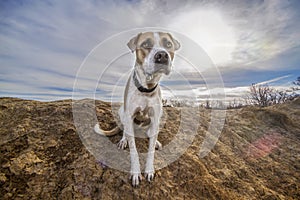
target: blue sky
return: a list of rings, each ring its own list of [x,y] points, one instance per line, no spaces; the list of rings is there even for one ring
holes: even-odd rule
[[[246,87],[252,83],[265,82],[276,85],[285,86],[300,76],[300,1],[295,0],[291,1],[272,0],[268,1],[209,1],[183,0],[126,1],[66,0],[42,1],[18,0],[5,0],[0,2],[0,96],[9,96],[41,100],[54,100],[72,97],[73,87],[75,79],[85,86],[76,90],[82,94],[82,98],[97,89],[97,98],[104,99],[110,98],[114,89],[116,99],[122,95],[123,83],[132,65],[132,56],[126,46],[127,41],[143,27],[159,27],[174,31],[175,36],[185,35],[199,45],[217,67],[221,74],[225,87],[236,88]],[[106,53],[113,56],[117,48],[122,50],[125,54],[116,61],[116,65],[107,70],[107,75],[99,81],[99,74],[110,61],[104,57],[100,58],[95,54],[87,63],[84,76],[77,77],[79,68],[86,57],[97,45],[113,35],[132,29],[136,29],[123,36],[117,44],[106,46]],[[170,78],[163,81],[164,87],[183,92],[190,87],[184,87],[185,81]],[[194,91],[200,88],[205,89],[205,81],[200,76],[189,79]],[[179,56],[174,66],[179,75],[190,72]],[[213,80],[214,69],[203,67],[203,74],[208,74],[205,80]]]

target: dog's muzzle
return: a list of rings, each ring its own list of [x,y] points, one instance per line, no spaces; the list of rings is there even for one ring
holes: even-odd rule
[[[150,67],[144,71],[145,73],[147,82],[151,82],[152,81],[155,74],[162,74],[169,75],[171,71],[171,61],[172,63],[169,53],[162,49],[153,49],[153,55],[152,52],[149,56],[149,63],[148,61]]]
[[[167,75],[170,73],[171,69],[171,60],[169,54],[165,51],[162,50],[157,52],[154,55],[154,72],[152,73],[163,73]]]
[[[154,62],[157,64],[168,65],[169,63],[169,57],[167,52],[163,51],[161,51],[157,52],[154,56]]]

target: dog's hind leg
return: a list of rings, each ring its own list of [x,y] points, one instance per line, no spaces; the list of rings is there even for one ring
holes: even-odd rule
[[[126,137],[125,132],[124,125],[122,125],[127,123],[127,122],[123,120],[127,119],[123,116],[125,116],[124,113],[124,108],[125,107],[121,106],[118,113],[119,114],[120,122],[120,126],[122,127],[123,133],[122,139],[118,142],[117,147],[120,149],[125,149],[127,146],[128,145],[128,141]]]
[[[162,144],[157,140],[156,139],[155,148],[157,150],[162,150]]]

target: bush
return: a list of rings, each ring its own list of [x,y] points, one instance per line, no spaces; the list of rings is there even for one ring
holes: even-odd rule
[[[249,99],[251,104],[254,105],[258,105],[262,107],[283,103],[287,101],[292,100],[299,95],[292,91],[296,91],[292,88],[291,90],[279,90],[272,88],[266,84],[252,84],[252,86],[250,86],[250,94]]]

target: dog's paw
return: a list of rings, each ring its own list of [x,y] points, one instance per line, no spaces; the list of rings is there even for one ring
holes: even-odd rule
[[[121,149],[125,149],[127,146],[128,142],[126,138],[125,137],[121,139],[117,145],[118,148]]]
[[[152,182],[154,178],[155,172],[153,171],[149,172],[145,172],[145,177],[148,182]]]
[[[157,150],[162,150],[162,144],[157,140],[156,139],[155,148]]]
[[[131,173],[130,179],[132,180],[132,185],[133,187],[137,187],[139,184],[139,183],[142,179],[141,173]]]

